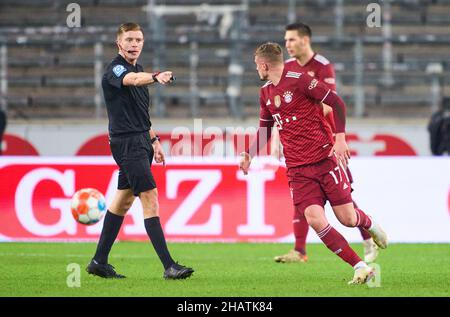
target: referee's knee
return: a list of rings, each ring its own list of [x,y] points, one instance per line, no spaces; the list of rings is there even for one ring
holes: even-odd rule
[[[151,201],[152,200],[156,200],[157,202],[158,197],[158,193],[157,188],[153,188],[155,189],[152,189],[139,193],[139,196],[141,200],[147,200]]]

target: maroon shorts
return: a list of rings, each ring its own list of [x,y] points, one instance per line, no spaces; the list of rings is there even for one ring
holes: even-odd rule
[[[351,185],[352,183],[353,185],[353,178],[349,168],[347,167],[346,171]]]
[[[350,180],[346,170],[342,166],[338,165],[334,157],[329,157],[321,161],[313,164],[289,168],[287,174],[293,202],[297,210],[303,212],[308,206],[316,204],[323,207],[328,199],[332,207],[352,202]]]

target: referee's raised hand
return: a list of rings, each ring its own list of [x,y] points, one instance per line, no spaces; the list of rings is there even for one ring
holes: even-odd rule
[[[163,85],[165,85],[173,81],[173,73],[170,71],[163,71],[165,72],[161,72],[155,76],[157,82]]]

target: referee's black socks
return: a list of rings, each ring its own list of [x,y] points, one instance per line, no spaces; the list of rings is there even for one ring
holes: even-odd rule
[[[162,228],[160,223],[160,219],[158,216],[144,219],[144,224],[148,235],[152,243],[154,248],[158,255],[165,269],[171,266],[174,262],[168,250],[166,242]]]
[[[96,252],[94,258],[94,260],[101,264],[106,264],[108,261],[108,256],[110,252],[112,246],[120,230],[121,226],[123,222],[124,216],[120,216],[112,213],[108,210],[106,214],[100,238],[98,243]]]

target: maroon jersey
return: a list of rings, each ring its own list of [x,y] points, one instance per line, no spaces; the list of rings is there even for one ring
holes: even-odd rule
[[[326,123],[320,103],[326,99],[332,101],[335,95],[326,85],[304,73],[291,71],[285,67],[280,81],[276,87],[269,80],[260,90],[260,126],[277,125],[286,160],[287,168],[318,162],[327,157],[333,145],[333,138],[330,126]]]
[[[288,70],[296,72],[306,73],[311,76],[326,84],[331,90],[336,91],[335,72],[333,65],[323,56],[319,54],[315,53],[313,56],[305,65],[301,66],[294,57],[285,61],[285,68],[288,68]],[[330,124],[332,130],[334,133],[336,129],[334,125],[333,111],[326,116],[327,123]]]
[[[285,68],[288,68],[288,70],[296,72],[306,73],[311,76],[326,84],[328,87],[334,91],[336,90],[335,77],[335,73],[333,65],[326,58],[319,54],[315,53],[311,59],[303,66],[300,65],[295,58],[291,58],[285,62]]]

